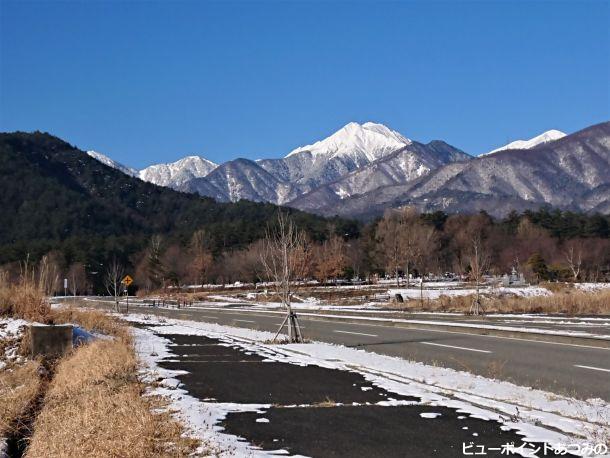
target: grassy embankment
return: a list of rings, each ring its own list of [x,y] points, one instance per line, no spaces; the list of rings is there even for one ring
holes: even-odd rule
[[[4,277],[0,278],[0,315],[47,323],[75,323],[90,331],[102,333],[112,337],[108,340],[97,340],[90,344],[79,347],[64,357],[51,363],[45,362],[46,370],[41,370],[43,363],[39,360],[31,360],[5,368],[0,375],[0,438],[18,434],[24,435],[26,442],[25,457],[66,456],[108,456],[135,457],[186,456],[193,452],[198,444],[195,440],[184,437],[184,427],[174,419],[161,398],[145,395],[147,386],[138,378],[138,363],[129,329],[117,320],[101,312],[70,309],[51,310],[44,296],[44,286],[34,281],[34,276],[24,275],[18,284],[9,284]],[[22,351],[26,351],[28,344],[26,335],[21,342]]]
[[[483,295],[481,300],[486,313],[536,313],[578,315],[610,315],[610,289],[588,292],[577,289],[568,285],[544,284],[543,286],[552,291],[552,295],[531,297]],[[459,312],[468,313],[474,298],[471,294],[467,296],[442,296],[437,299],[412,299],[402,303],[393,303],[393,307],[408,310]]]

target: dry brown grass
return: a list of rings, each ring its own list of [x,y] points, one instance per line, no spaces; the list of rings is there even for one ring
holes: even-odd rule
[[[57,456],[100,456],[133,457],[182,456],[190,455],[198,444],[195,440],[183,437],[184,427],[171,416],[161,398],[143,395],[146,386],[137,379],[138,366],[129,329],[116,319],[102,312],[72,308],[51,309],[45,295],[44,265],[36,272],[26,266],[18,283],[10,284],[6,275],[0,274],[0,314],[45,323],[75,323],[88,330],[112,336],[113,340],[100,340],[79,348],[57,362],[54,379],[49,383],[42,381],[38,374],[39,363],[32,361],[0,373],[0,436],[8,436],[18,429],[16,436],[28,440],[32,419],[36,416],[26,456],[36,457]],[[21,343],[22,348],[27,347],[27,332]],[[40,398],[48,387],[40,412]]]
[[[63,308],[53,309],[50,316],[50,320],[55,323],[74,323],[89,331],[104,334],[118,338],[127,343],[131,343],[131,336],[128,329],[119,319],[97,310],[85,310],[74,307],[61,307]]]
[[[538,285],[554,293],[564,293],[569,292],[574,289],[574,283],[556,282],[543,282]]]
[[[25,364],[20,366],[15,366],[10,369],[0,372],[0,410],[0,437],[8,437],[21,427],[23,422],[27,419],[29,411],[35,399],[39,394],[41,385],[41,380],[38,375],[39,363],[36,361],[30,361]]]
[[[50,311],[50,306],[45,297],[44,290],[39,283],[35,281],[33,274],[28,272],[22,273],[20,280],[16,283],[9,283],[6,272],[0,272],[0,315],[10,316],[23,319],[42,322],[47,322]]]
[[[486,313],[539,313],[577,315],[603,315],[610,314],[610,289],[593,292],[587,292],[572,288],[566,288],[550,296],[524,297],[513,296],[493,297],[483,297],[482,302]],[[443,296],[433,300],[411,300],[401,304],[392,304],[396,308],[408,310],[459,312],[468,313],[473,300],[473,296]]]
[[[324,408],[329,408],[336,407],[337,403],[331,399],[327,397],[324,401],[322,401],[312,404],[313,407]]]
[[[193,452],[196,441],[182,437],[183,427],[164,410],[160,400],[150,397],[143,397],[145,387],[137,379],[137,360],[130,345],[120,340],[96,342],[78,349],[73,354],[60,362],[45,398],[42,410],[34,423],[34,434],[26,453],[28,457],[108,456],[113,457],[136,457],[185,456]]]

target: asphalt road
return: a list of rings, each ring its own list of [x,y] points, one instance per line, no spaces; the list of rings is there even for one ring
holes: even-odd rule
[[[305,338],[360,348],[378,353],[470,372],[487,377],[491,377],[582,399],[597,397],[610,402],[610,349],[590,347],[583,345],[536,341],[523,339],[453,332],[445,329],[425,330],[399,328],[383,323],[346,323],[326,320],[323,316],[301,316],[299,318]],[[181,319],[208,322],[267,331],[276,331],[282,321],[282,315],[275,313],[241,310],[232,308],[182,309],[170,309],[147,307],[132,307],[136,310]]]

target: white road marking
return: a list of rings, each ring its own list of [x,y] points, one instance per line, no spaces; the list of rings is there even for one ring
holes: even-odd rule
[[[430,342],[420,342],[420,343],[428,345],[443,347],[457,349],[476,352],[487,353],[492,353],[491,351],[485,350],[476,349],[465,347],[442,344]]]
[[[583,365],[574,365],[575,367],[587,369],[599,371],[605,372],[609,372],[610,374],[610,369],[601,368],[589,366]]]
[[[605,351],[610,351],[609,347],[598,346],[560,342],[554,342],[523,337],[496,336],[458,331],[428,329],[413,327],[399,327],[392,325],[388,325],[372,323],[364,323],[350,322],[349,325],[372,327],[385,328],[394,330],[399,329],[421,331],[449,334],[464,335],[480,338],[521,341],[545,345],[555,345],[582,348]],[[209,310],[218,311],[228,315],[243,314],[274,315],[283,314],[286,312],[269,310],[261,311],[243,310],[239,312],[229,312],[225,310],[221,310],[217,307],[212,308],[210,307],[203,306],[199,307],[192,307],[192,310]],[[323,319],[323,315],[317,315],[322,317],[322,320],[313,316],[316,314],[306,313],[300,313],[301,319],[312,321],[320,321],[328,323],[333,321]],[[114,303],[112,300],[107,300],[91,299],[91,301]]]
[[[213,316],[201,315],[197,315],[200,317],[214,319],[220,319],[217,317]]]
[[[362,333],[345,331],[335,330],[332,332],[338,333],[349,334],[366,336],[373,337],[378,337],[378,335],[372,334]]]
[[[255,321],[249,320],[245,320],[235,319],[232,321],[238,322],[255,323]]]

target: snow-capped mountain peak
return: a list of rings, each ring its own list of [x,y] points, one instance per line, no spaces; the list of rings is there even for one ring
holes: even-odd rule
[[[331,158],[341,156],[347,156],[359,160],[363,159],[369,162],[376,160],[411,143],[411,141],[399,133],[390,129],[385,125],[369,122],[362,124],[350,122],[330,136],[313,144],[297,148],[289,153],[286,157],[293,156],[305,152],[311,153],[313,157],[320,156]]]
[[[91,150],[86,153],[91,157],[108,166],[118,170],[128,175],[133,176],[138,176],[138,171],[130,167],[124,165],[116,161],[101,153]]]
[[[194,178],[200,178],[206,176],[219,165],[200,156],[192,155],[171,163],[152,165],[140,171],[138,175],[140,179],[162,186],[167,186],[174,187]]]
[[[400,143],[409,144],[411,143],[411,140],[405,137],[398,132],[393,130],[382,124],[370,122],[367,122],[362,125],[364,129],[378,133],[394,140]]]
[[[483,156],[494,153],[500,151],[512,149],[530,149],[542,144],[557,140],[566,136],[566,134],[558,130],[552,129],[543,133],[528,140],[517,140],[510,143],[499,148],[493,150],[487,153],[481,154]]]

